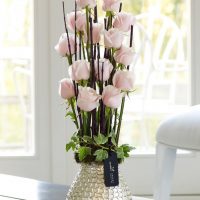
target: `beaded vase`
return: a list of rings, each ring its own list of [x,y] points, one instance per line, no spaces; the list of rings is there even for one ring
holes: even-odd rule
[[[132,199],[130,190],[129,189],[127,185],[124,181],[122,177],[119,172],[119,185],[114,187],[106,187],[104,183],[104,169],[103,164],[97,164],[93,163],[91,164],[81,164],[81,168],[72,184],[67,196],[66,200],[130,200]]]

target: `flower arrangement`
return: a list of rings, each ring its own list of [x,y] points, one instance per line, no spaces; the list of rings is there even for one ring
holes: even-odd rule
[[[134,86],[134,73],[130,70],[130,66],[134,59],[133,40],[133,28],[135,21],[134,16],[128,13],[122,12],[122,4],[121,0],[102,0],[103,5],[102,8],[105,13],[105,17],[102,23],[98,15],[97,3],[96,0],[75,0],[75,10],[65,16],[65,7],[63,1],[63,11],[65,31],[61,36],[58,43],[55,47],[56,51],[63,57],[66,57],[69,65],[68,72],[70,78],[61,79],[59,86],[59,94],[65,101],[67,105],[67,109],[66,117],[71,117],[75,125],[77,130],[73,135],[70,142],[65,145],[68,152],[71,148],[75,153],[76,162],[101,162],[108,158],[110,152],[115,152],[119,162],[123,161],[129,154],[133,148],[127,144],[119,145],[119,139],[123,114],[126,96],[133,92]],[[129,38],[130,42],[129,46],[124,43],[124,37]]]

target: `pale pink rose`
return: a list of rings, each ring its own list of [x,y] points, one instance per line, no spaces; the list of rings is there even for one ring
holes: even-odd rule
[[[94,110],[99,104],[99,100],[101,99],[101,96],[97,94],[95,90],[93,88],[87,87],[81,87],[80,85],[79,89],[79,93],[77,101],[77,104],[80,109],[87,112]]]
[[[104,32],[104,43],[107,48],[120,48],[122,44],[123,40],[123,37],[122,32],[117,29],[113,28],[109,29],[109,30]]]
[[[103,29],[103,25],[100,23],[93,23],[93,44],[99,43],[101,39],[101,33]],[[84,42],[86,43],[88,38],[86,29],[84,32]],[[90,44],[90,40],[89,38],[89,42]]]
[[[117,71],[114,75],[113,80],[113,84],[115,87],[124,91],[128,91],[133,90],[134,84],[134,76],[133,72],[127,71],[122,71],[121,70]]]
[[[80,11],[77,11],[76,21],[76,25],[77,31],[84,31],[86,27],[86,14]],[[75,12],[72,12],[68,14],[67,17],[68,27],[69,27],[71,31],[75,31]]]
[[[93,23],[93,30],[92,28],[93,32],[93,43],[95,44],[100,42],[101,37],[101,33],[103,28],[102,24],[98,23]]]
[[[88,80],[90,76],[90,63],[88,61],[84,60],[77,60],[76,62],[75,60],[71,66],[69,66],[69,74],[72,80],[78,81],[83,80]]]
[[[117,14],[115,19],[113,23],[113,27],[116,28],[117,28],[122,31],[125,32],[129,31],[131,27],[132,24],[133,26],[135,22],[135,18],[132,14],[128,13],[125,13],[121,12]]]
[[[99,62],[99,70],[98,67],[98,61],[95,62],[95,74],[97,79],[102,81],[102,73],[103,75],[103,81],[107,81],[108,80],[113,69],[113,65],[111,63],[108,59],[100,59]],[[103,67],[103,71],[102,69]]]
[[[120,7],[121,0],[103,0],[103,6],[102,7],[104,11],[109,11],[118,12]]]
[[[59,82],[59,95],[64,99],[69,99],[75,96],[73,83],[72,82],[70,79],[65,78],[63,79]]]
[[[130,65],[133,61],[134,57],[134,52],[132,48],[127,48],[129,47],[122,46],[120,49],[115,52],[114,57],[115,61],[118,63],[122,64],[126,66]]]
[[[69,44],[68,41],[67,34],[65,33],[63,33],[60,37],[58,42],[56,46],[55,45],[55,50],[62,56],[70,55],[69,47],[70,45],[71,53],[72,54],[76,53],[75,52],[75,39],[74,35],[69,35]],[[77,51],[79,50],[77,46]],[[78,42],[78,39],[77,40]]]
[[[89,8],[93,8],[97,5],[96,0],[76,0],[77,6],[80,8],[85,8],[87,5]]]
[[[103,102],[107,107],[114,108],[118,108],[120,105],[122,101],[123,93],[122,95],[121,90],[111,85],[109,85],[105,87],[102,94],[102,98]]]

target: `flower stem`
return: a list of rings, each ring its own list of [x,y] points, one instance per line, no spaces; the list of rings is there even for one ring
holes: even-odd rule
[[[76,126],[77,129],[79,129],[79,126],[76,114],[75,110],[75,106],[73,101],[74,100],[70,99],[69,102],[71,106],[73,114],[74,114],[74,119],[75,117],[74,121],[75,120],[74,122]]]
[[[83,111],[82,112],[83,124],[83,135],[88,135],[87,130],[87,119],[86,121],[87,117],[85,116],[88,114]]]
[[[80,40],[81,38],[82,48],[83,55],[84,61],[86,59],[85,50],[84,41],[83,40],[83,36],[81,32],[80,35],[81,33],[81,37]]]
[[[118,126],[117,130],[116,139],[117,145],[119,141],[119,137],[121,128],[122,118],[124,110],[125,101],[125,97],[123,97],[122,100],[121,109],[120,110],[120,114]]]
[[[114,124],[114,128],[113,126],[114,134],[116,132],[117,122],[117,110],[116,108],[114,112],[115,112]]]

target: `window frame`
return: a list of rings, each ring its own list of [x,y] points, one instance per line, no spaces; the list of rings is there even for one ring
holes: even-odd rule
[[[52,181],[51,170],[52,172],[51,165],[52,161],[51,154],[51,136],[50,117],[51,113],[50,90],[50,61],[49,57],[50,53],[49,47],[50,49],[49,38],[50,34],[49,29],[50,25],[49,14],[49,1],[47,0],[39,1],[41,0],[30,0],[32,4],[33,36],[34,34],[33,45],[33,61],[31,69],[32,71],[33,77],[31,81],[33,85],[32,96],[33,94],[33,108],[34,122],[33,126],[34,138],[34,147],[35,151],[34,154],[19,155],[13,156],[0,156],[1,173],[11,174],[14,175],[32,178],[40,180],[48,181]]]

